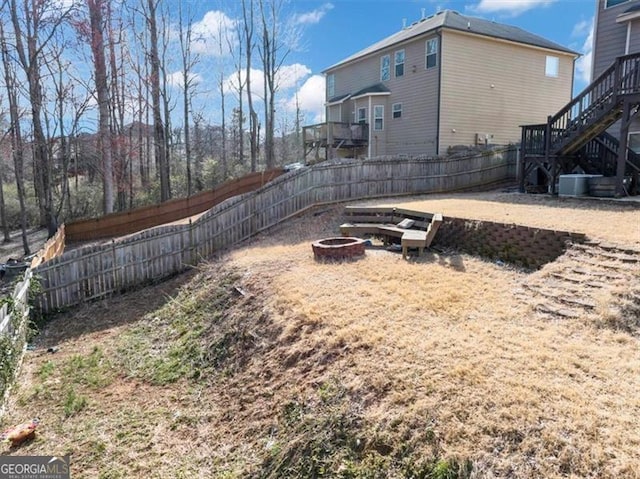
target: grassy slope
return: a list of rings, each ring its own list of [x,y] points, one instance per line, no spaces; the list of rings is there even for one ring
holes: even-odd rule
[[[638,417],[640,410],[640,340],[628,332],[597,328],[585,318],[550,322],[534,315],[530,305],[513,300],[513,292],[527,281],[528,273],[491,264],[472,257],[429,255],[410,263],[384,251],[372,251],[361,261],[337,265],[313,262],[308,240],[332,233],[337,220],[333,210],[294,221],[213,264],[168,283],[83,308],[56,319],[42,336],[39,349],[28,355],[20,387],[13,396],[4,424],[38,415],[43,422],[36,440],[8,454],[72,454],[74,477],[434,477],[514,477],[640,477]],[[45,351],[52,344],[61,347],[54,355]]]

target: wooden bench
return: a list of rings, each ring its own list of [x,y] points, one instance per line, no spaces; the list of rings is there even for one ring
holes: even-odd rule
[[[346,206],[344,216],[349,221],[340,225],[341,235],[346,236],[368,235],[382,238],[385,244],[389,243],[391,238],[400,238],[403,256],[406,260],[408,248],[418,248],[418,254],[421,255],[424,249],[430,246],[443,220],[442,215],[438,213],[434,214],[400,208],[386,207],[376,207]],[[400,223],[405,220],[410,220],[405,227]]]

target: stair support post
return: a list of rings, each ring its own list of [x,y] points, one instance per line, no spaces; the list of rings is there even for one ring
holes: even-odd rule
[[[626,160],[627,156],[628,138],[629,129],[631,121],[631,115],[632,103],[626,99],[623,104],[623,113],[621,121],[620,135],[620,139],[616,169],[616,187],[615,196],[620,197],[625,196],[624,183],[624,177]]]
[[[524,194],[525,190],[525,184],[526,148],[526,128],[522,128],[521,143],[518,160],[519,167],[518,172],[518,176],[519,192]]]
[[[545,167],[549,169],[548,174],[550,181],[548,188],[548,192],[551,194],[556,194],[556,160],[555,154],[553,159],[550,154],[551,144],[551,130],[552,116],[548,116],[545,131]]]

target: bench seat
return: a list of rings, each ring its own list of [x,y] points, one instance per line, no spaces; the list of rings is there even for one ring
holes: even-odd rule
[[[400,238],[403,256],[406,260],[408,248],[417,248],[419,256],[430,245],[443,219],[441,213],[434,214],[417,212],[406,210],[393,209],[391,213],[394,220],[400,220],[407,217],[417,223],[411,228],[402,228],[395,224],[388,223],[389,210],[378,211],[374,208],[360,208],[346,207],[345,212],[348,219],[355,218],[360,219],[369,218],[371,222],[363,222],[343,223],[340,227],[342,236],[363,235],[381,236],[386,244],[390,238]]]

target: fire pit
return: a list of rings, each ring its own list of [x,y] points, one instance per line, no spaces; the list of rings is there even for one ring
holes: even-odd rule
[[[332,260],[353,258],[365,255],[365,243],[362,239],[354,237],[334,237],[320,240],[312,243],[312,247],[315,259],[327,259]]]

